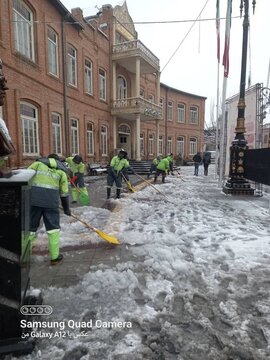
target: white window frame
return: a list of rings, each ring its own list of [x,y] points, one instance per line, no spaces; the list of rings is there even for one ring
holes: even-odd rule
[[[72,45],[68,44],[67,49],[67,53],[68,71],[68,84],[72,86],[77,87],[77,51]]]
[[[149,94],[148,96],[148,100],[150,103],[154,103],[155,99],[154,100],[154,95],[153,94]]]
[[[108,131],[107,126],[102,125],[101,128],[101,156],[107,156],[108,154]]]
[[[198,151],[197,152],[198,144],[197,138],[193,137],[192,136],[189,140],[189,155],[195,155]]]
[[[178,103],[177,108],[177,122],[181,123],[185,123],[185,104],[181,103]]]
[[[71,123],[71,151],[72,155],[75,155],[79,153],[79,120],[76,118],[72,118],[70,119]]]
[[[59,69],[58,50],[58,36],[54,29],[48,26],[47,29],[47,37],[48,45],[47,43],[48,49],[48,72],[53,75],[57,77],[59,77]]]
[[[93,65],[92,61],[88,58],[85,58],[84,65],[84,72],[85,78],[84,76],[85,84],[85,93],[91,95],[93,95]]]
[[[143,156],[145,152],[144,141],[144,133],[141,133],[140,136],[140,154]]]
[[[162,135],[160,135],[159,138],[159,148],[158,146],[159,154],[157,155],[163,155],[164,151],[164,140]]]
[[[148,141],[148,149],[149,155],[153,155],[154,151],[153,152],[154,146],[154,138],[153,134],[149,134]]]
[[[167,153],[169,154],[173,153],[173,141],[172,136],[168,136],[167,141]]]
[[[94,156],[94,124],[90,122],[88,122],[87,125],[87,149],[88,155]]]
[[[127,82],[124,76],[120,75],[117,78],[117,99],[126,99],[127,97]]]
[[[163,98],[160,98],[159,104],[162,109],[162,116],[164,116],[164,103]]]
[[[194,124],[198,124],[198,107],[196,106],[190,106],[190,123]]]
[[[100,68],[99,69],[99,99],[105,101],[106,101],[106,77],[107,79],[106,71],[104,69]]]
[[[20,113],[22,133],[22,137],[23,155],[29,155],[34,156],[39,155],[40,150],[39,149],[39,139],[38,132],[39,134],[38,121],[38,108],[30,103],[26,102],[20,102]],[[25,112],[23,113],[22,109],[23,105],[29,107],[30,112],[33,112],[33,115],[30,115]]]
[[[172,101],[168,101],[167,106],[167,117],[168,121],[173,121],[173,103]]]
[[[184,150],[185,140],[183,136],[178,136],[177,139],[177,155],[180,155],[180,153],[183,158],[185,155]]]
[[[34,34],[33,17],[33,13],[30,9],[25,3],[24,1],[20,0],[13,0],[13,9],[14,29],[14,33],[15,49],[16,51],[34,62],[35,61],[34,42]]]
[[[52,129],[52,140],[53,152],[59,155],[63,154],[62,153],[62,138],[61,119],[61,115],[53,112],[51,115]]]

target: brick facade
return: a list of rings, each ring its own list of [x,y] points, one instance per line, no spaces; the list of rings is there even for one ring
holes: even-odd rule
[[[59,0],[17,0],[18,6],[24,4],[33,17],[32,27],[33,35],[33,52],[32,59],[22,54],[15,44],[16,23],[14,19],[13,1],[0,0],[0,57],[3,61],[3,66],[9,89],[3,109],[3,115],[17,150],[16,155],[11,158],[11,165],[15,167],[25,166],[39,156],[46,156],[53,151],[53,137],[52,114],[59,116],[60,122],[62,151],[58,154],[65,156],[72,154],[71,118],[78,121],[78,151],[87,163],[95,161],[107,163],[114,151],[113,117],[111,113],[112,87],[112,71],[111,50],[115,34],[113,28],[113,20],[117,12],[131,19],[126,9],[119,7],[104,6],[101,13],[88,19],[83,18],[82,9],[74,8],[70,14]],[[160,84],[160,97],[165,105],[166,100],[173,102],[173,120],[169,121],[165,110],[163,120],[159,120],[159,135],[164,137],[164,154],[168,149],[165,136],[172,137],[172,153],[177,154],[176,142],[179,135],[184,138],[184,156],[190,159],[189,138],[197,138],[197,149],[201,150],[203,142],[204,114],[205,98],[183,92]],[[144,136],[144,151],[141,158],[151,158],[155,156],[157,147],[156,120],[141,121],[140,133]],[[52,29],[57,39],[58,75],[50,75],[48,60],[48,29]],[[144,92],[145,99],[152,94],[155,103],[159,104],[157,97],[156,76],[151,74],[141,74],[140,85]],[[70,45],[76,53],[77,85],[69,85],[67,73],[69,72],[67,51]],[[127,80],[127,97],[131,97],[134,92],[135,75],[119,63],[116,67],[116,75],[121,75]],[[35,107],[36,127],[33,131],[27,117],[24,127],[21,117],[20,103]],[[93,94],[85,93],[85,60],[92,62]],[[131,130],[130,138],[131,148],[135,148],[134,141],[135,122],[127,118],[116,117],[116,130],[122,124],[128,125]],[[99,94],[99,70],[106,75],[106,100],[101,100]],[[93,155],[88,153],[87,144],[87,130],[90,124],[93,131],[94,149]],[[177,103],[185,104],[186,113],[184,124],[177,121]],[[189,118],[189,106],[198,107],[198,123],[191,124]],[[101,129],[107,129],[107,151],[101,144]],[[37,131],[37,152],[29,144]],[[149,137],[152,133],[154,145],[153,155],[149,153]],[[133,24],[127,32],[135,34]],[[26,147],[29,151],[25,152]]]

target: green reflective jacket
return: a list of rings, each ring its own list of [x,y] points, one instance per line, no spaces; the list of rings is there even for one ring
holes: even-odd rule
[[[71,176],[73,176],[78,173],[84,174],[85,170],[85,164],[82,162],[79,164],[74,163],[73,160],[74,157],[69,157],[64,160],[68,163],[68,164],[71,171],[73,175]]]
[[[169,162],[167,158],[163,158],[165,159],[161,159],[157,166],[157,169],[160,170],[165,171],[170,169]]]
[[[110,165],[117,173],[123,169],[129,167],[129,163],[127,159],[122,158],[122,159],[117,156],[119,155],[117,155],[113,157],[110,163]]]
[[[59,206],[59,196],[62,197],[68,196],[68,182],[66,174],[62,169],[61,171],[60,165],[54,158],[45,159],[40,159],[31,164],[28,168],[36,171],[36,175],[32,178],[31,187],[31,205],[42,207],[51,208],[55,208]]]

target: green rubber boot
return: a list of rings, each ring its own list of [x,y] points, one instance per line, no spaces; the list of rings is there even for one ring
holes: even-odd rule
[[[51,260],[56,260],[59,256],[59,251],[60,235],[60,231],[59,229],[55,229],[47,232],[48,236],[49,244],[49,248],[50,256]]]

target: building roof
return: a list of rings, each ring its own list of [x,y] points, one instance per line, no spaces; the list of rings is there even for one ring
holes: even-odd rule
[[[206,101],[207,97],[202,96],[193,94],[191,93],[185,92],[181,90],[174,88],[163,83],[160,83],[160,86],[167,89],[167,90],[171,90],[175,92],[181,93],[181,94],[193,97],[198,97],[196,98],[205,99]]]
[[[66,20],[70,21],[75,26],[80,30],[84,29],[83,28],[83,25],[79,23],[77,19],[75,19],[72,15],[67,9],[61,2],[62,1],[56,0],[49,0],[54,7],[60,12],[60,14],[66,17]]]

